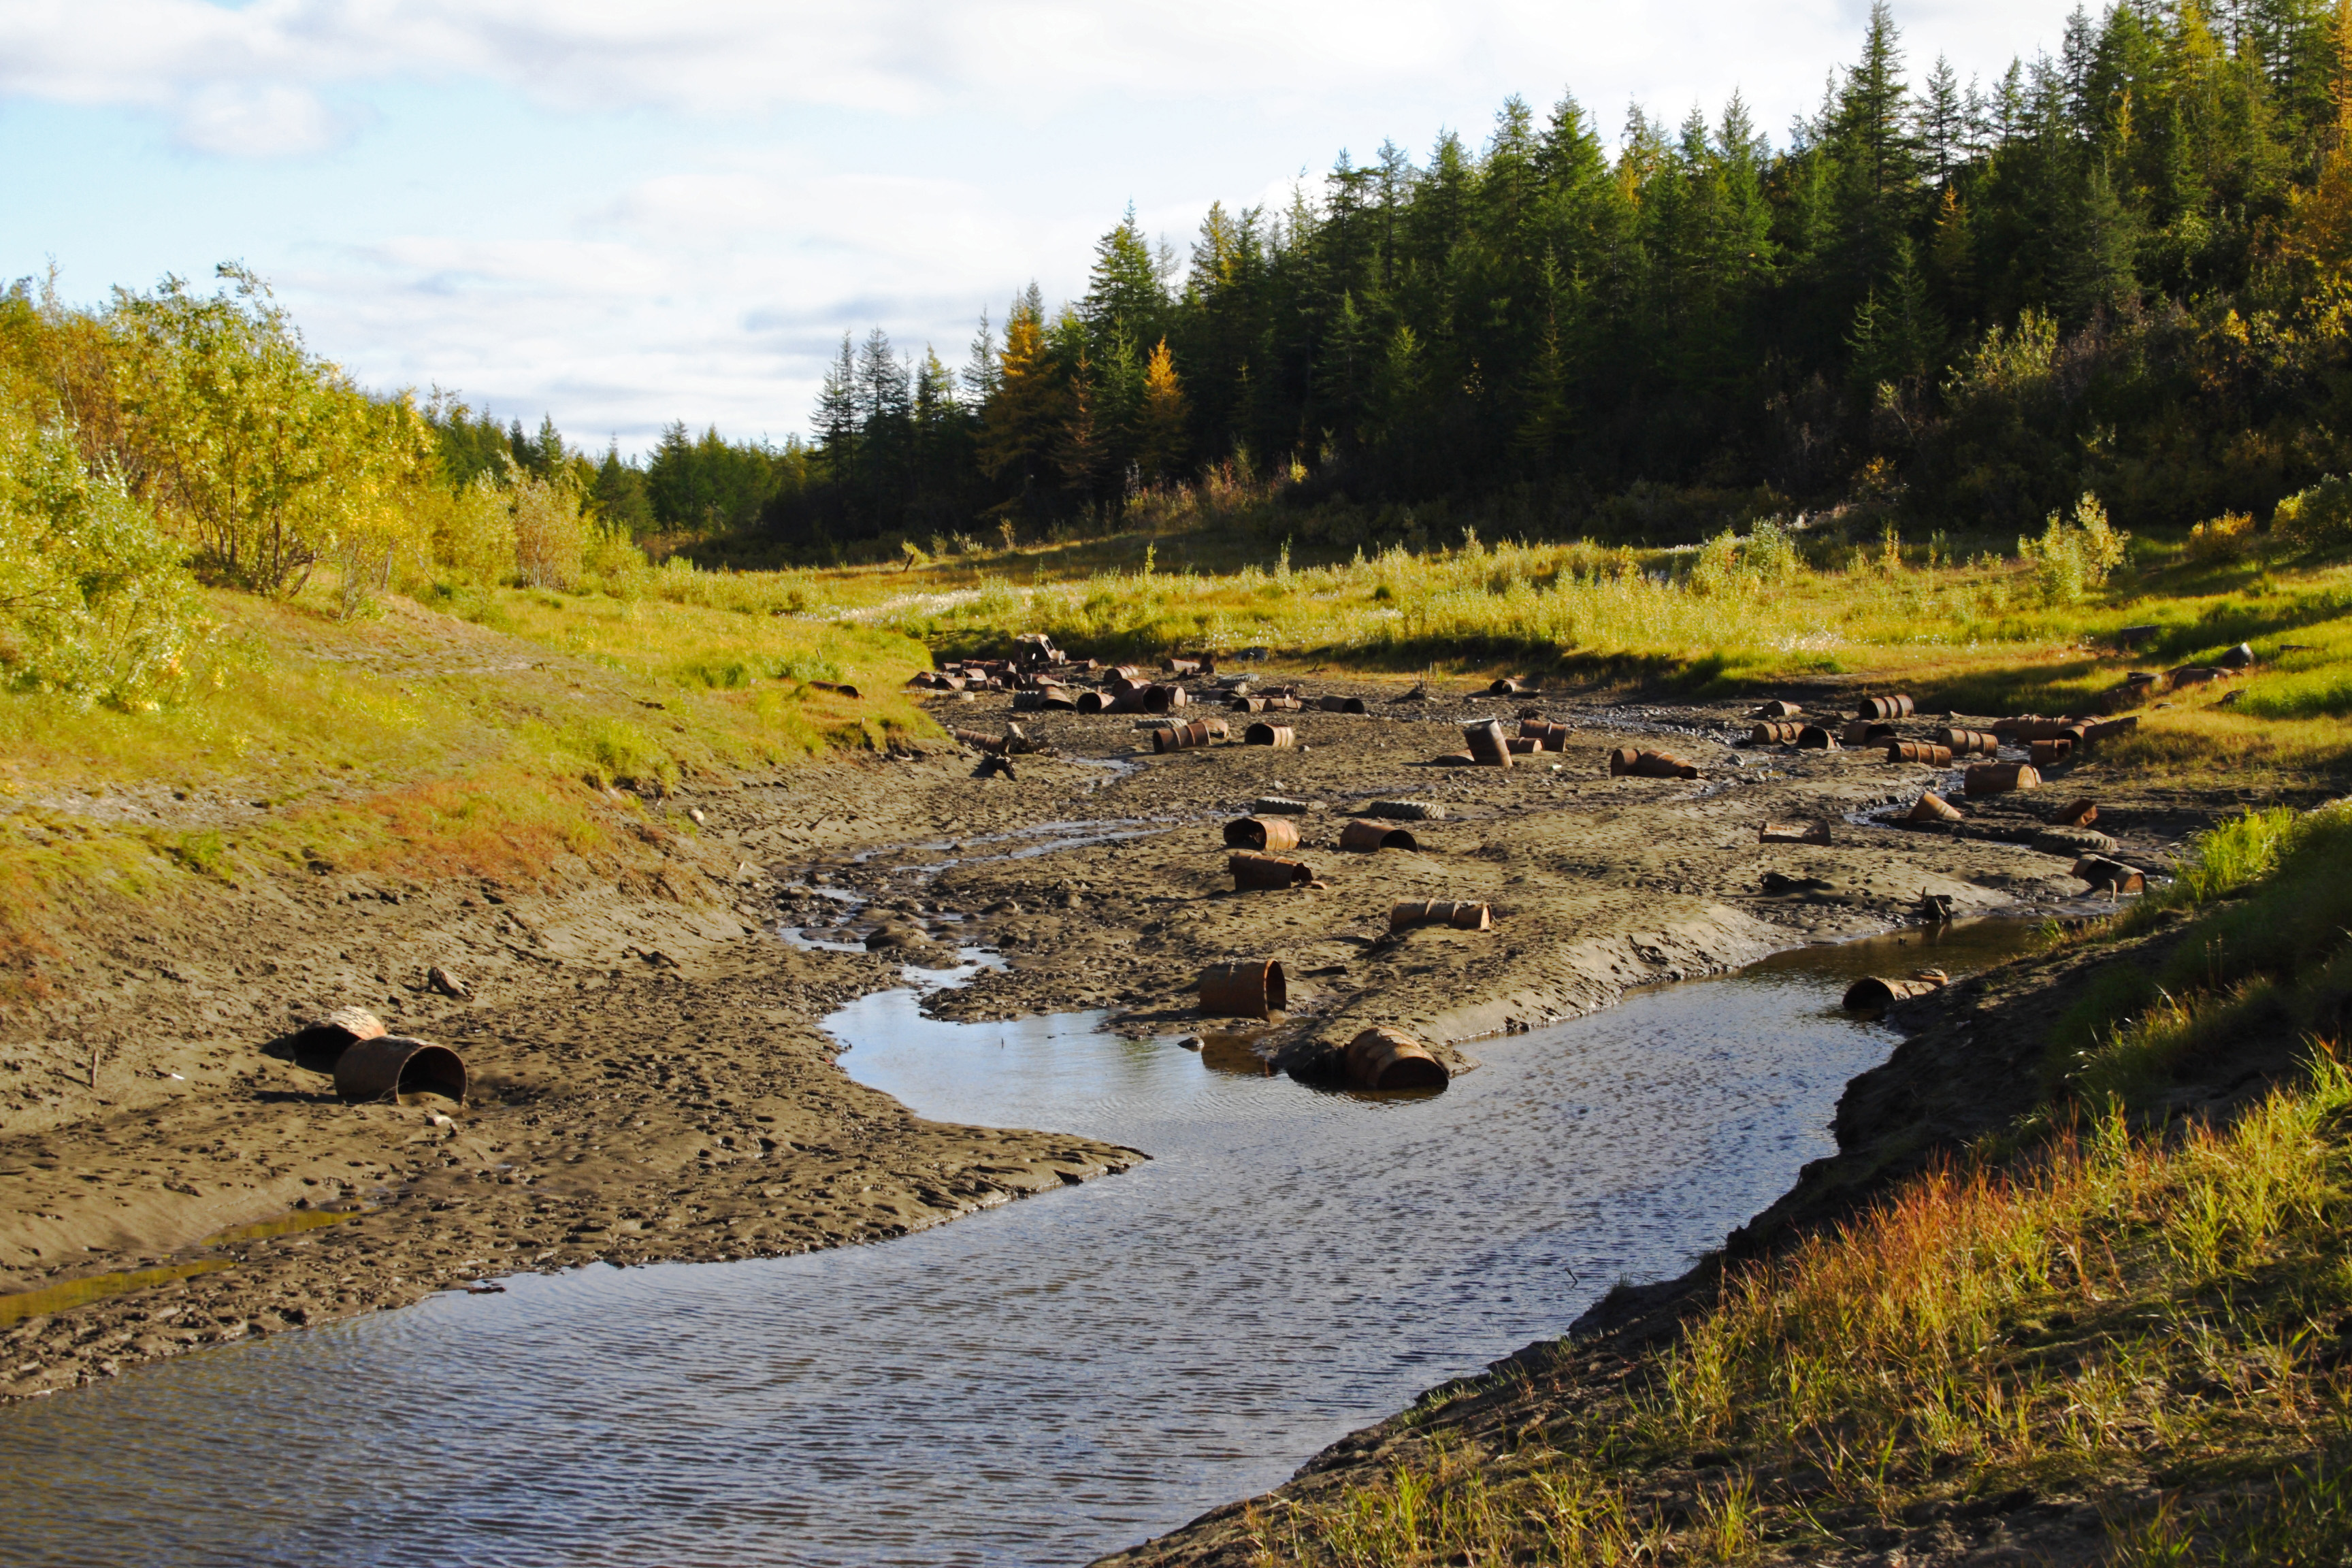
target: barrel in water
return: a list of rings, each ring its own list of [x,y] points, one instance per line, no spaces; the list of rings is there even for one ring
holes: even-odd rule
[[[409,1037],[387,1036],[355,1042],[344,1051],[334,1066],[336,1093],[344,1100],[371,1102],[390,1100],[405,1105],[417,1094],[436,1094],[462,1104],[467,1089],[467,1071],[460,1057],[448,1047]]]
[[[1491,911],[1488,903],[1462,900],[1415,900],[1393,903],[1389,915],[1391,931],[1433,925],[1465,931],[1486,931],[1491,927]]]
[[[1297,824],[1281,817],[1252,816],[1227,823],[1223,829],[1223,842],[1227,847],[1277,852],[1296,848],[1299,840]]]
[[[1871,1013],[1883,1012],[1898,1002],[1927,994],[1942,988],[1947,980],[1937,972],[1922,972],[1909,978],[1892,979],[1872,976],[1855,982],[1844,994],[1842,1005],[1847,1010]]]
[[[1376,1027],[1362,1031],[1347,1046],[1345,1058],[1349,1079],[1355,1088],[1376,1090],[1443,1089],[1451,1078],[1447,1068],[1412,1037],[1394,1029]]]
[[[1265,1018],[1286,1009],[1286,979],[1280,961],[1265,960],[1216,964],[1204,969],[1200,984],[1200,1011],[1210,1016]]]

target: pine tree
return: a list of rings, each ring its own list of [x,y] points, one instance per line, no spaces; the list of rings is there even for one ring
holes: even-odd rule
[[[1969,155],[1970,138],[1968,108],[1959,90],[1956,75],[1947,58],[1939,54],[1919,104],[1917,133],[1929,182],[1938,185],[1946,184]]]
[[[851,335],[845,331],[838,353],[828,368],[823,382],[814,419],[820,461],[835,486],[853,483],[856,470],[859,415],[856,366]]]

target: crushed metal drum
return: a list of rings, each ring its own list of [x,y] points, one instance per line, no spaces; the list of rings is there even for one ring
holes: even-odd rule
[[[1392,932],[1424,926],[1438,926],[1465,931],[1486,931],[1493,921],[1489,904],[1478,901],[1423,900],[1394,902],[1390,910],[1390,927]]]
[[[1375,800],[1362,806],[1360,816],[1402,820],[1443,820],[1446,815],[1444,806],[1440,803],[1403,800]]]
[[[1411,851],[1419,849],[1414,835],[1402,828],[1388,826],[1377,822],[1353,818],[1343,826],[1339,839],[1339,848],[1349,851],[1374,851],[1390,848]]]
[[[1832,842],[1830,825],[1824,821],[1809,824],[1773,823],[1767,821],[1759,827],[1759,842],[1820,845],[1825,846]]]
[[[1969,768],[1964,776],[1965,792],[1970,795],[1992,795],[2038,787],[2042,782],[2040,774],[2033,766],[2024,763],[1980,763]]]
[[[1508,768],[1511,764],[1511,755],[1502,726],[1498,721],[1488,720],[1462,726],[1462,731],[1473,758],[1478,764]]]
[[[2117,847],[2116,839],[2095,829],[2053,826],[2042,829],[2031,840],[2031,847],[2043,853],[2071,857],[2113,852]]]
[[[1949,980],[1943,971],[1924,969],[1905,979],[1892,979],[1872,976],[1856,981],[1844,994],[1841,1005],[1849,1011],[1882,1012],[1901,1001],[1928,994],[1944,988]]]
[[[1864,699],[1858,709],[1857,718],[1864,720],[1885,721],[1911,716],[1914,711],[1914,701],[1908,694],[1897,694],[1888,697]]]
[[[1670,753],[1619,747],[1609,754],[1609,771],[1612,775],[1669,779],[1697,779],[1701,772],[1696,765]]]
[[[297,1030],[289,1043],[305,1057],[339,1056],[355,1044],[386,1037],[389,1032],[384,1021],[368,1010],[350,1006],[333,1011]]]
[[[1236,695],[1229,700],[1229,706],[1233,710],[1249,713],[1256,713],[1265,710],[1267,700],[1260,696]]]
[[[1214,1016],[1265,1018],[1286,1009],[1286,979],[1280,961],[1260,960],[1208,965],[1201,976],[1199,1012]]]
[[[1292,727],[1258,721],[1248,726],[1244,733],[1244,744],[1268,747],[1278,750],[1293,748],[1297,740]]]
[[[1349,1080],[1356,1088],[1373,1090],[1444,1089],[1451,1078],[1447,1068],[1418,1041],[1398,1030],[1375,1026],[1360,1032],[1347,1047],[1344,1057]]]
[[[1897,734],[1892,724],[1857,719],[1844,725],[1841,734],[1842,742],[1848,747],[1881,744],[1894,740]]]
[[[1935,792],[1924,792],[1908,814],[1907,819],[1914,822],[1952,822],[1961,820],[1962,813]]]
[[[2145,876],[2140,870],[2102,855],[2085,855],[2078,859],[2072,868],[2071,875],[2113,895],[2139,894],[2145,892]]]
[[[460,1057],[448,1047],[409,1037],[386,1035],[353,1043],[338,1059],[334,1072],[336,1092],[343,1100],[357,1102],[390,1100],[407,1105],[415,1095],[435,1093],[462,1105],[467,1089],[467,1071]]]
[[[1937,767],[1948,766],[1954,758],[1950,748],[1938,744],[1911,742],[1897,742],[1887,744],[1885,751],[1885,759],[1889,763],[1917,763]]]
[[[1066,688],[1056,687],[1017,692],[1013,695],[1013,709],[1021,711],[1053,710],[1057,711],[1078,710],[1085,697],[1097,695],[1094,693],[1072,694]]]
[[[1508,696],[1533,695],[1539,689],[1535,683],[1513,678],[1501,678],[1491,683],[1488,689],[1488,694]]]
[[[1145,687],[1139,695],[1142,710],[1154,713],[1164,713],[1176,707],[1184,706],[1190,699],[1182,687],[1171,684],[1153,684]]]
[[[2074,801],[2061,808],[2053,820],[2053,826],[2064,827],[2088,827],[2097,819],[2098,807],[2093,801],[2086,797]]]
[[[1223,841],[1226,847],[1276,852],[1296,848],[1300,839],[1297,826],[1286,818],[1252,816],[1229,822],[1223,827]]]
[[[1318,707],[1323,711],[1362,715],[1368,712],[1366,702],[1362,698],[1333,695],[1327,695],[1318,700]]]
[[[1311,868],[1304,862],[1266,854],[1238,853],[1229,857],[1229,868],[1236,890],[1261,890],[1307,886],[1315,879]]]

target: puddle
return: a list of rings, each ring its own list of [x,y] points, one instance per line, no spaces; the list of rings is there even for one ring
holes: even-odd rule
[[[314,1209],[296,1211],[272,1219],[224,1230],[204,1239],[200,1246],[214,1247],[261,1240],[349,1222],[370,1211],[363,1209]]]
[[[1,1559],[94,1564],[1024,1564],[1081,1563],[1280,1481],[1328,1442],[1568,1323],[1615,1279],[1666,1276],[1782,1193],[1804,1162],[1831,1151],[1827,1122],[1845,1081],[1883,1058],[1896,1036],[1832,1011],[1852,969],[1933,961],[1958,974],[2021,943],[2023,922],[1951,927],[1937,944],[1800,950],[1729,979],[1660,987],[1595,1016],[1480,1044],[1486,1065],[1437,1095],[1360,1100],[1234,1071],[1202,1053],[1108,1035],[1092,1013],[974,1025],[923,1017],[920,990],[961,971],[910,972],[910,987],[863,998],[830,1018],[849,1072],[929,1117],[1079,1131],[1146,1149],[1154,1160],[1135,1170],[884,1244],[784,1259],[509,1278],[505,1295],[461,1296],[156,1365],[92,1388],[0,1411]]]
[[[206,1259],[141,1269],[89,1276],[0,1298],[0,1328],[112,1297],[149,1289],[195,1276],[230,1268],[236,1265],[228,1259]]]

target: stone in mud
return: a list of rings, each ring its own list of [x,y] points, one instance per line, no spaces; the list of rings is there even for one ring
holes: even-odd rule
[[[870,951],[929,945],[929,937],[919,929],[904,923],[891,922],[878,928],[864,938],[864,945]]]
[[[427,981],[432,988],[445,996],[460,1000],[467,999],[470,995],[470,988],[463,979],[452,972],[439,966],[433,966],[427,972]]]

